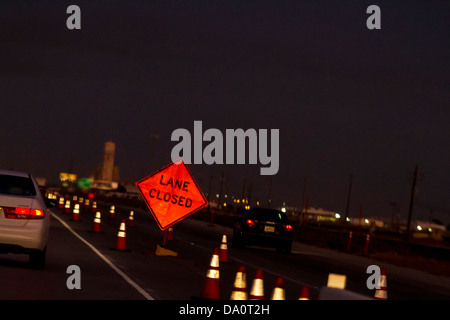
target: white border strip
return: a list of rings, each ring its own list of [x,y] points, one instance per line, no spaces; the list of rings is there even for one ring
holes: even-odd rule
[[[155,300],[151,295],[136,283],[116,266],[112,262],[90,243],[82,237],[76,232],[65,222],[62,219],[52,212],[50,214],[54,217],[65,227],[74,235],[79,239],[85,244],[95,253],[103,260],[127,282],[137,290],[142,296],[148,300]]]

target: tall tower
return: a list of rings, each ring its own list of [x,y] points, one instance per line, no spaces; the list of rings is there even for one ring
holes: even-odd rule
[[[109,141],[105,143],[104,156],[104,160],[103,164],[102,171],[101,179],[107,181],[113,181],[114,166],[115,144],[115,143]]]

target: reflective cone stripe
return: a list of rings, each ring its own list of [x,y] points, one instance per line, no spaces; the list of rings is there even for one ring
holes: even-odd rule
[[[263,273],[261,269],[257,269],[256,272],[255,277],[253,281],[251,290],[249,298],[249,300],[264,300],[264,299],[263,276],[262,278]]]
[[[94,232],[101,232],[101,214],[100,212],[96,212],[95,219],[94,217],[94,222],[92,230]]]
[[[95,201],[93,201],[92,208],[92,212],[95,213],[97,212],[97,202]]]
[[[230,299],[231,300],[247,300],[246,278],[246,275],[245,266],[241,265],[238,269],[235,280],[232,293]]]
[[[378,288],[375,292],[374,298],[377,300],[387,300],[387,288],[386,269],[384,268],[382,268],[379,283],[379,290]]]
[[[303,286],[301,289],[300,295],[298,300],[307,300],[311,299],[309,297],[309,287]]]
[[[63,211],[67,214],[71,213],[70,212],[70,200],[66,200],[64,208],[65,208],[65,211]]]
[[[219,257],[220,262],[228,262],[228,258],[227,241],[227,236],[226,232],[224,232],[222,237],[222,241],[220,246]]]
[[[282,277],[277,277],[275,286],[273,292],[271,300],[285,300],[285,293],[284,286],[284,282]]]
[[[134,211],[130,211],[130,212],[127,222],[127,226],[129,227],[133,227],[135,226],[134,221]]]
[[[72,215],[72,220],[80,220],[79,209],[79,204],[75,204],[74,207]]]
[[[215,247],[214,253],[211,259],[209,268],[207,272],[206,277],[202,291],[201,297],[207,299],[220,299],[219,281],[220,277],[219,268],[219,249]]]
[[[126,250],[126,232],[125,219],[123,219],[120,225],[119,231],[117,237],[115,249],[118,250]]]

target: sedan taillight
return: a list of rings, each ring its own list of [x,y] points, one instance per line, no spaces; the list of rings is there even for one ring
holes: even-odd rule
[[[16,207],[3,207],[3,210],[6,218],[11,219],[40,219],[44,218],[45,214],[43,210],[37,209],[24,208]]]
[[[288,225],[290,224],[284,226],[284,227],[286,231],[292,231],[293,229],[292,225]]]
[[[254,221],[249,219],[246,221],[246,222],[249,227],[254,227],[255,225]]]

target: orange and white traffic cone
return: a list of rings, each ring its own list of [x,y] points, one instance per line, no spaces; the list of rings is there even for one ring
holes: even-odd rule
[[[387,300],[387,288],[386,269],[384,268],[382,268],[379,282],[379,289],[376,289],[374,297],[377,300]]]
[[[282,277],[277,277],[271,300],[285,300],[284,281]]]
[[[70,209],[71,205],[70,204],[70,200],[66,200],[64,208],[64,213],[68,214],[70,213]]]
[[[128,251],[126,247],[126,223],[125,219],[123,219],[120,225],[120,226],[116,241],[115,250]]]
[[[365,245],[364,248],[363,255],[368,255],[369,251],[370,235],[371,234],[367,234],[366,237]]]
[[[76,221],[80,221],[80,209],[79,204],[75,204],[74,207],[72,215],[71,220]]]
[[[253,281],[252,286],[250,293],[249,300],[264,300],[264,295],[263,276],[263,272],[261,269],[257,269],[256,272],[255,277]]]
[[[309,287],[305,286],[302,286],[299,298],[298,300],[310,300]]]
[[[232,293],[230,299],[231,300],[247,300],[246,278],[246,275],[245,266],[241,265],[240,267],[239,265],[238,271],[236,275]]]
[[[230,262],[228,260],[227,239],[227,235],[226,232],[224,232],[222,237],[222,241],[220,246],[219,255],[219,261],[222,262],[226,263]]]
[[[110,209],[108,217],[110,219],[116,219],[115,211],[115,207],[113,204],[110,208]]]
[[[102,232],[101,227],[101,213],[97,211],[94,220],[93,227],[91,231],[94,232],[100,233]]]
[[[91,211],[94,213],[98,212],[97,211],[97,202],[95,201],[94,200],[91,207]]]
[[[61,209],[65,208],[64,207],[64,198],[62,197],[60,197],[59,200],[58,208]]]
[[[214,248],[214,253],[211,259],[209,268],[207,272],[206,277],[202,291],[201,297],[207,299],[220,299],[220,293],[219,284],[220,280],[219,263],[219,252],[218,248]]]
[[[89,209],[90,203],[90,201],[87,197],[84,201],[84,209]]]
[[[127,227],[135,227],[134,218],[134,211],[130,211],[129,218],[128,216],[127,223]]]

